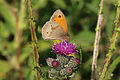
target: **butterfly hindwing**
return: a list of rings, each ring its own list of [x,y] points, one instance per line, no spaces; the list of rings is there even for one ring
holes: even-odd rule
[[[61,28],[59,24],[56,23],[51,21],[47,21],[49,22],[46,22],[42,29],[42,37],[46,40],[62,40],[60,39],[64,38],[65,33],[62,28]]]

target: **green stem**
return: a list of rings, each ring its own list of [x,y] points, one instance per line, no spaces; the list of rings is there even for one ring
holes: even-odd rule
[[[34,20],[32,12],[32,7],[31,0],[28,0],[28,10],[30,21],[30,26],[32,38],[33,43],[34,55],[34,64],[35,68],[36,66],[40,68],[38,60],[39,60],[39,56],[37,48],[37,39],[35,31],[35,24],[33,20]],[[37,75],[36,73],[37,77],[37,80],[40,80],[40,77],[38,71],[36,71]]]
[[[20,61],[21,53],[21,30],[20,29],[21,25],[18,23],[23,22],[19,20],[18,22],[18,14],[17,10],[18,10],[16,6],[16,0],[13,0],[13,5],[15,9],[14,11],[14,15],[16,20],[16,39],[15,37],[16,40],[18,50],[17,48],[17,54],[18,68],[19,80],[23,80],[22,74]],[[23,10],[23,8],[22,5],[23,7],[22,2],[23,0],[21,2],[20,14]],[[21,20],[25,19],[23,18],[25,17],[21,17]]]
[[[105,76],[109,66],[109,64],[111,60],[113,53],[115,49],[115,46],[117,41],[118,35],[119,33],[117,29],[119,29],[119,25],[120,15],[120,0],[118,0],[117,10],[116,14],[115,27],[114,32],[110,41],[110,44],[108,53],[106,55],[106,60],[103,70],[99,79],[100,80],[104,80]]]

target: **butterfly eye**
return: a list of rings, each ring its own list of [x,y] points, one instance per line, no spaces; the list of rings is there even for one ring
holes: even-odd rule
[[[48,32],[47,33],[48,35]]]
[[[61,18],[61,15],[57,16],[60,18]]]

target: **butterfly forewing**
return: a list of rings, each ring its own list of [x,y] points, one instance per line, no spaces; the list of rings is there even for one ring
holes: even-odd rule
[[[66,34],[67,32],[67,24],[66,19],[64,15],[61,10],[60,11],[59,9],[55,11],[50,19],[50,21],[53,21],[59,24],[63,29]]]

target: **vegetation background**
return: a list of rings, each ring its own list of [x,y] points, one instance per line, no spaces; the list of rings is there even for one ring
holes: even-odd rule
[[[51,52],[51,48],[48,46],[51,44],[50,41],[47,41],[43,40],[41,33],[41,29],[45,22],[49,20],[55,10],[60,9],[64,14],[67,20],[68,28],[69,32],[71,36],[71,41],[79,44],[78,49],[82,48],[82,63],[80,67],[80,68],[75,76],[72,80],[90,80],[92,59],[93,53],[94,44],[95,32],[97,21],[98,14],[99,10],[99,6],[100,0],[32,0],[32,4],[34,20],[36,23],[36,27],[35,29],[38,41],[37,45],[38,47],[38,51],[40,55],[40,64],[42,65],[42,69],[46,71],[48,67],[46,63],[46,58],[51,57],[55,57],[55,54]],[[34,70],[33,47],[31,37],[31,32],[30,28],[29,21],[27,6],[26,1],[28,0],[0,0],[0,80],[20,80],[20,74],[19,61],[21,65],[21,71],[23,80],[36,80],[35,74],[36,74]],[[105,0],[104,5],[104,18],[102,30],[101,35],[99,52],[97,68],[96,74],[97,72],[96,78],[98,78],[101,71],[102,71],[105,61],[105,56],[108,50],[109,42],[113,32],[114,27],[114,23],[116,12],[116,0]],[[120,37],[119,37],[117,42],[116,49],[112,58],[112,63],[110,64],[114,63],[112,67],[113,71],[109,73],[110,77],[108,78],[111,80],[120,80]]]

